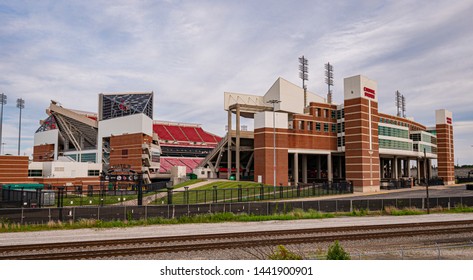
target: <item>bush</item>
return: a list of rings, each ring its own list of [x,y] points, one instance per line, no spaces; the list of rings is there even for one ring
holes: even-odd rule
[[[300,260],[304,259],[299,255],[290,251],[287,249],[282,245],[278,245],[278,246],[275,252],[274,252],[268,256],[268,259],[273,260]]]
[[[328,250],[326,259],[329,260],[350,260],[351,258],[349,254],[350,253],[347,253],[339,243],[337,239],[329,248]]]

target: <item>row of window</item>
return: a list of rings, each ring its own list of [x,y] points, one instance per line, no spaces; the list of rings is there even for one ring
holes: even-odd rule
[[[437,143],[437,138],[433,136],[427,134],[421,133],[417,133],[415,134],[411,134],[410,137],[413,141],[420,141],[433,144],[436,145]]]
[[[321,123],[317,122],[307,121],[298,120],[297,122],[297,126],[298,130],[317,131],[322,131],[322,128],[324,132],[330,132],[330,131],[334,133],[337,132],[337,124]]]
[[[389,127],[383,126],[380,125],[378,128],[378,133],[379,135],[395,137],[400,138],[409,139],[409,132],[406,130]]]
[[[379,148],[389,149],[393,149],[402,150],[412,151],[413,148],[412,143],[400,141],[385,139],[379,139]]]
[[[397,125],[405,127],[409,127],[409,125],[410,124],[399,121],[390,119],[380,118],[380,123],[386,123],[390,124]]]
[[[28,170],[28,177],[43,177],[43,171],[41,170]],[[100,174],[100,170],[88,170],[88,176],[99,176]],[[56,169],[55,171],[57,171]],[[63,169],[62,171],[64,171]]]
[[[96,162],[96,154],[94,153],[83,153],[81,156],[81,162]],[[69,154],[66,156],[68,156],[76,161],[78,160],[78,154]]]
[[[414,151],[420,152],[424,152],[424,148],[426,153],[431,153],[436,154],[437,152],[437,147],[430,146],[428,145],[418,144],[414,144]]]

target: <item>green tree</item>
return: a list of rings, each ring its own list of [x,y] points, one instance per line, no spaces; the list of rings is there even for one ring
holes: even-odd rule
[[[300,260],[304,259],[299,255],[290,251],[287,249],[282,245],[278,245],[278,246],[275,252],[274,252],[268,256],[268,259],[273,260]]]
[[[350,253],[347,253],[339,243],[337,239],[329,248],[328,250],[326,259],[329,260],[350,260],[351,258],[349,254]]]

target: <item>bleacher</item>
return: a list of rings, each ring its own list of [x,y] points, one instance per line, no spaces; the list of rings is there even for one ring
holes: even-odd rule
[[[153,130],[158,136],[161,145],[185,145],[194,144],[205,145],[215,147],[221,139],[221,138],[205,131],[198,125],[194,124],[184,124],[167,122],[163,122],[155,121],[153,125]]]
[[[154,131],[157,135],[162,151],[160,162],[160,169],[159,173],[170,173],[172,166],[186,166],[186,173],[192,173],[193,169],[197,167],[209,152],[210,152],[217,146],[221,139],[221,138],[206,131],[196,124],[190,124],[158,121],[154,121],[153,126]]]
[[[198,166],[199,164],[203,159],[204,158],[189,158],[167,157],[161,157],[160,162],[160,173],[168,173],[171,171],[171,167],[174,166],[185,166],[186,168],[186,173],[192,173],[192,170]]]

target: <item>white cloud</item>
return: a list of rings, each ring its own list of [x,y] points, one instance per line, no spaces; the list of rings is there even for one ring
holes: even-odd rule
[[[470,94],[473,90],[473,50],[470,46],[473,39],[473,6],[471,1],[436,1],[350,2],[303,1],[296,4],[283,1],[165,1],[131,1],[58,2],[32,2],[8,1],[0,6],[0,90],[9,96],[5,119],[13,126],[4,130],[5,137],[15,138],[14,121],[18,113],[13,100],[22,96],[26,101],[23,135],[33,135],[51,99],[60,101],[64,106],[89,111],[97,111],[97,94],[101,92],[155,91],[155,119],[200,123],[212,132],[223,135],[227,116],[223,109],[223,91],[229,91],[264,94],[279,75],[298,84],[297,57],[304,54],[310,62],[309,90],[325,95],[326,87],[323,83],[323,64],[328,61],[335,65],[335,102],[342,102],[343,78],[361,73],[378,81],[380,92],[380,111],[395,114],[394,91],[399,90],[407,97],[407,114],[426,124],[434,124],[434,109],[445,108],[453,111],[455,120],[467,122],[473,120]],[[467,149],[461,144],[472,138],[473,132],[456,133],[456,148]],[[472,163],[472,156],[464,160]]]

